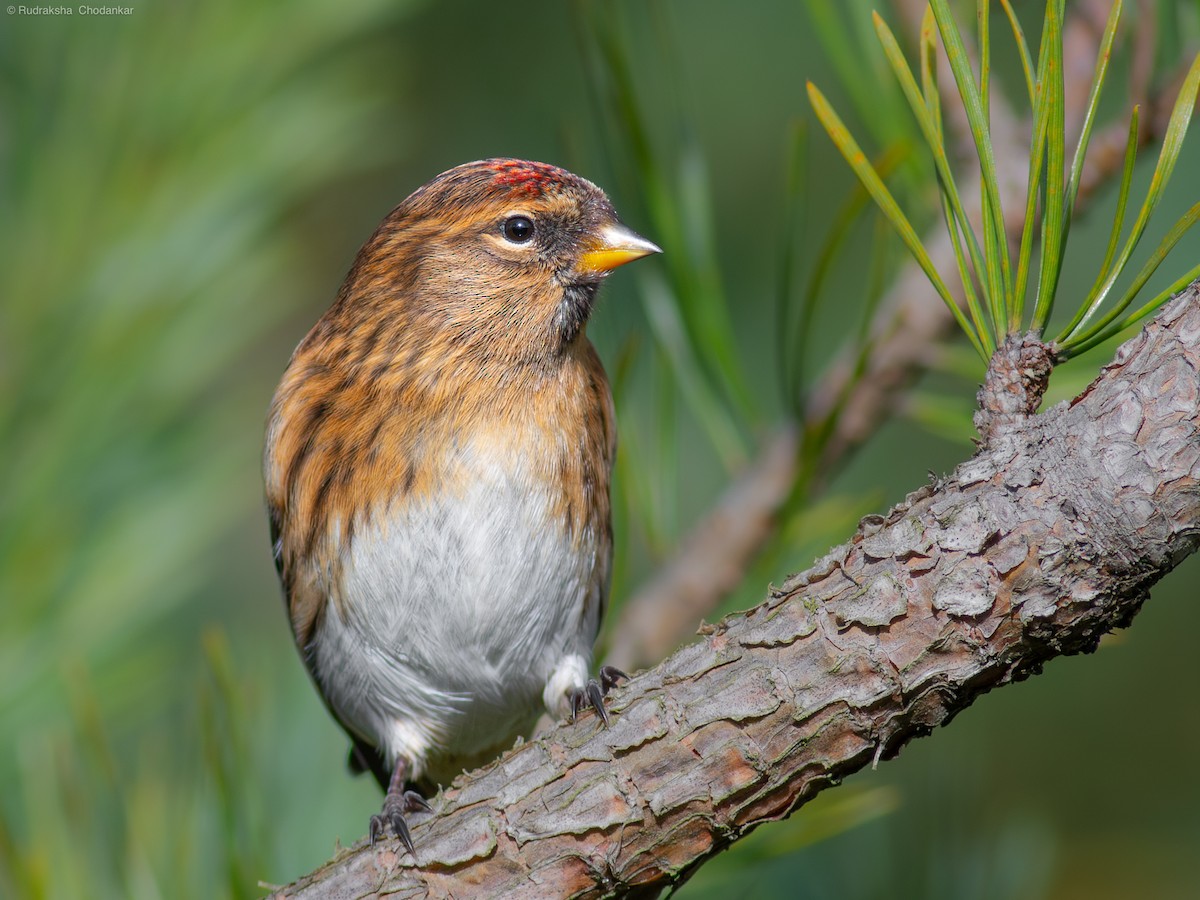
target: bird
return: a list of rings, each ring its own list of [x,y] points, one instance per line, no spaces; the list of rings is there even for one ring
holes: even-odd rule
[[[269,407],[263,465],[272,547],[295,644],[328,709],[351,738],[350,768],[372,772],[386,793],[381,811],[370,818],[370,843],[391,831],[416,858],[407,818],[430,807],[424,796],[461,771],[488,762],[531,730],[541,713],[573,718],[590,707],[607,726],[604,697],[625,674],[606,666],[591,678],[592,652],[608,597],[613,549],[610,485],[616,445],[615,412],[605,370],[585,331],[601,284],[616,267],[662,250],[622,223],[604,192],[590,181],[549,163],[495,157],[463,164],[438,175],[395,206],[360,250],[332,304],[294,351]]]

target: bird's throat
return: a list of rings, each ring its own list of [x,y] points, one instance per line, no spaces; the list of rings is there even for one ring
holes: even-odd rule
[[[564,348],[574,342],[580,335],[591,313],[599,285],[599,281],[566,284],[554,321],[554,326]]]

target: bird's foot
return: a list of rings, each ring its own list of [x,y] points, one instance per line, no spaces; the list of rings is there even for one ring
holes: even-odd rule
[[[407,823],[406,814],[419,810],[432,812],[432,808],[418,792],[405,789],[409,767],[407,761],[402,758],[397,760],[384,801],[381,812],[371,817],[369,831],[370,842],[372,847],[380,836],[385,835],[389,827],[415,859],[416,854]]]
[[[370,822],[370,842],[373,846],[379,837],[385,835],[389,827],[415,858],[415,852],[405,815],[417,810],[432,811],[432,809],[422,796],[415,791],[408,790],[397,795],[389,791],[386,796],[380,813],[372,816]]]
[[[606,665],[600,668],[597,679],[589,679],[585,686],[572,691],[569,696],[571,713],[571,721],[575,721],[579,712],[586,706],[590,706],[598,715],[606,728],[610,723],[609,716],[604,704],[604,698],[613,686],[623,679],[627,680],[629,676],[615,667]]]

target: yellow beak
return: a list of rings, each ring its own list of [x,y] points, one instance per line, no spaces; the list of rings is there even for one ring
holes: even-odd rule
[[[584,252],[579,259],[578,268],[583,274],[600,274],[632,261],[651,254],[662,252],[661,248],[640,236],[620,223],[612,223],[602,227],[593,239],[586,244]]]

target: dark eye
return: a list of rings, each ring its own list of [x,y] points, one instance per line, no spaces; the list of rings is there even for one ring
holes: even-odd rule
[[[529,242],[532,238],[534,233],[534,225],[531,219],[522,215],[515,215],[506,219],[503,224],[503,232],[506,239],[514,243],[520,244]]]

